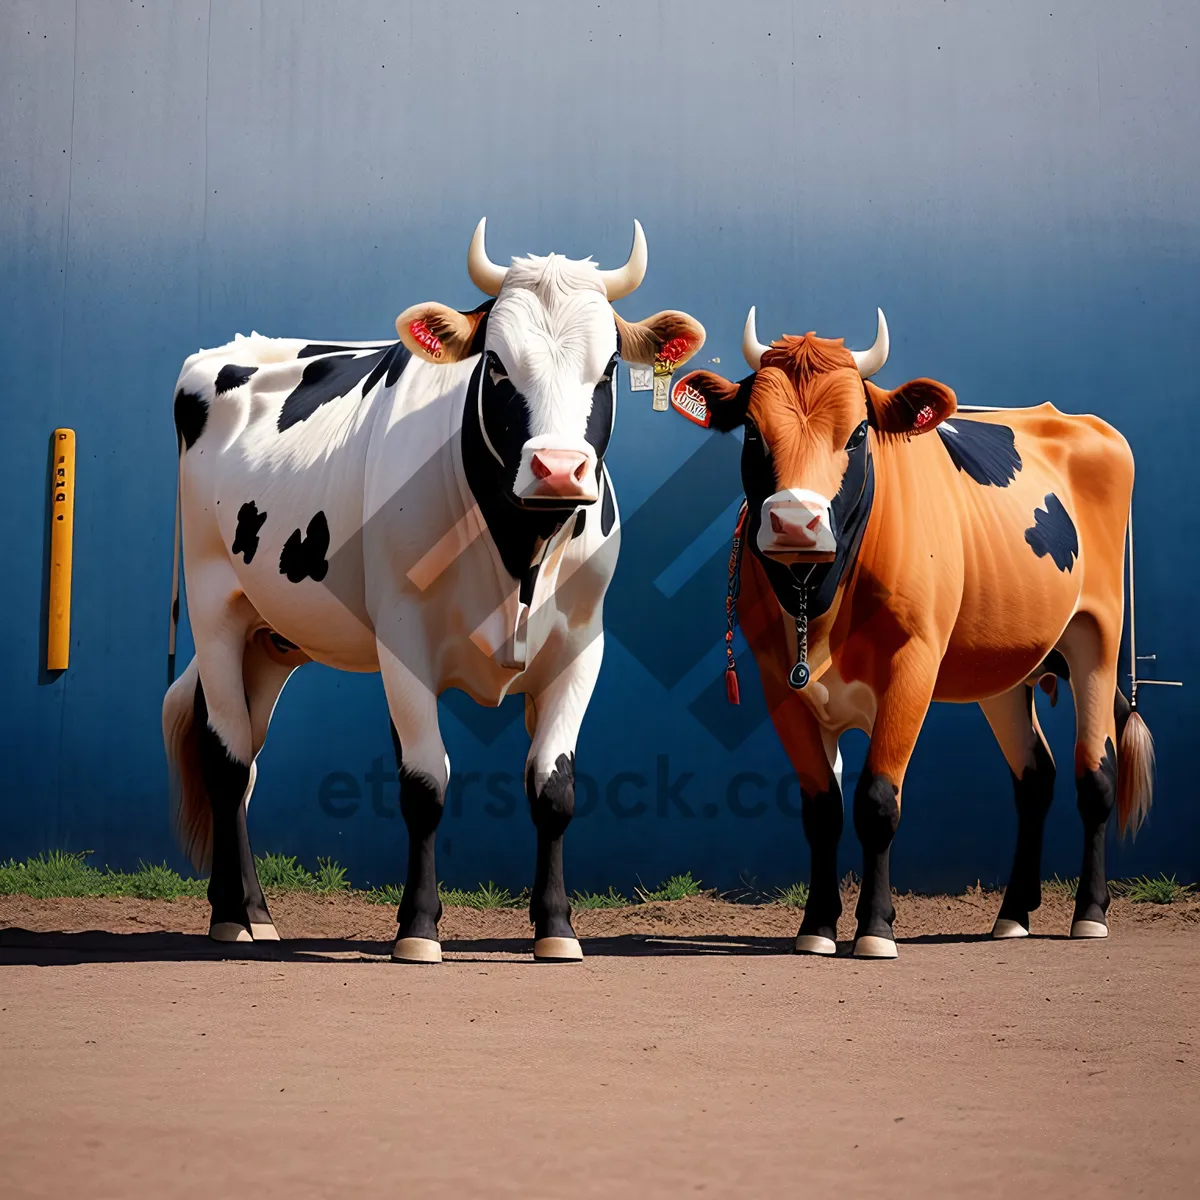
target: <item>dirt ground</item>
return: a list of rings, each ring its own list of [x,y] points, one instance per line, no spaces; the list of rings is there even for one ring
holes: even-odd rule
[[[800,916],[795,910],[701,899],[577,915],[584,965],[534,965],[525,913],[448,910],[441,925],[447,961],[440,967],[405,967],[387,961],[395,914],[357,899],[281,895],[270,902],[284,942],[228,949],[207,942],[204,902],[0,897],[0,1154],[4,1197],[376,1197],[689,1195],[999,1197],[1052,1188],[1062,1197],[1195,1196],[1200,1164],[1200,902],[1161,907],[1114,901],[1107,942],[1069,942],[1069,900],[1048,896],[1029,940],[997,943],[986,938],[1000,898],[975,892],[962,897],[898,897],[897,962],[803,959],[788,953]]]

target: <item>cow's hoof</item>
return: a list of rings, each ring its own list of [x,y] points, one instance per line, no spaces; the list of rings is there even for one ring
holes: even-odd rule
[[[836,943],[833,939],[819,935],[811,934],[798,934],[795,940],[795,952],[799,954],[808,954],[826,956],[835,956],[837,951]]]
[[[442,951],[439,941],[417,937],[401,937],[394,944],[391,957],[393,961],[418,964],[436,964],[442,962]]]
[[[995,939],[1007,939],[1024,938],[1029,936],[1029,929],[1019,922],[1011,919],[998,918],[994,925],[991,936]]]
[[[239,923],[235,922],[214,922],[210,925],[209,934],[210,939],[222,943],[248,943],[253,940],[251,931]]]
[[[1075,920],[1072,925],[1070,935],[1074,939],[1089,939],[1106,938],[1108,934],[1108,929],[1105,923],[1091,920]]]
[[[254,942],[280,941],[280,937],[273,923],[268,923],[250,922],[250,932]]]
[[[895,941],[889,938],[872,935],[864,935],[856,940],[853,951],[854,956],[860,958],[887,959],[896,959],[898,954]]]
[[[577,938],[548,936],[535,940],[533,952],[535,961],[544,962],[575,962],[582,961],[584,957],[580,943]]]

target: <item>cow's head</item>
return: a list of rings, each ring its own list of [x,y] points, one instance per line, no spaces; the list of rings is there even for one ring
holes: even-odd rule
[[[507,268],[490,262],[485,249],[485,220],[480,220],[471,242],[467,265],[473,282],[494,299],[466,314],[437,303],[417,304],[397,317],[397,332],[410,351],[430,363],[454,363],[476,354],[484,355],[467,406],[475,405],[485,448],[510,486],[512,500],[524,507],[555,510],[596,502],[599,494],[599,469],[612,432],[615,414],[613,385],[618,357],[637,363],[679,365],[703,345],[704,328],[687,314],[667,310],[638,323],[625,322],[611,305],[634,290],[643,280],[647,263],[646,239],[638,222],[629,261],[619,269],[601,270],[591,260],[575,261],[556,254],[515,258]]]
[[[873,442],[889,437],[907,437],[930,431],[956,410],[955,395],[948,387],[929,379],[916,379],[888,392],[868,381],[885,363],[889,347],[887,324],[880,309],[875,344],[867,351],[847,350],[840,339],[786,336],[767,347],[758,342],[753,307],[745,325],[743,352],[754,372],[736,384],[707,371],[693,372],[676,383],[672,395],[673,407],[695,422],[727,432],[744,425],[742,476],[753,525],[757,525],[756,548],[762,557],[790,566],[833,561],[848,518],[863,494]]]

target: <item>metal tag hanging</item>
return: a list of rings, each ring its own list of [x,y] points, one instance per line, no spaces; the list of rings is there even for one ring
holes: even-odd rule
[[[672,372],[671,364],[659,358],[654,365],[652,411],[667,411],[669,407],[669,400],[671,388]]]
[[[796,590],[798,609],[795,619],[797,646],[797,660],[791,669],[788,678],[789,686],[795,690],[803,690],[811,679],[811,672],[807,659],[807,633],[808,629],[807,606],[807,592],[805,586],[798,586]]]

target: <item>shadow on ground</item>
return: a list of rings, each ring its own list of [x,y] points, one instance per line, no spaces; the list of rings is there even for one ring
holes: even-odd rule
[[[165,961],[264,961],[310,963],[358,961],[369,962],[390,961],[390,942],[356,938],[299,938],[270,943],[228,945],[212,942],[206,935],[164,931],[120,933],[106,931],[50,932],[11,927],[0,930],[0,967],[8,965],[60,966],[81,963]],[[643,935],[582,938],[585,957],[667,957],[791,955],[791,938],[718,935],[696,936]],[[449,962],[505,962],[531,965],[532,939],[487,937],[472,939],[448,939],[442,943]],[[901,945],[960,944],[991,941],[986,934],[936,934],[897,939]],[[850,954],[851,942],[839,942],[838,957]]]

